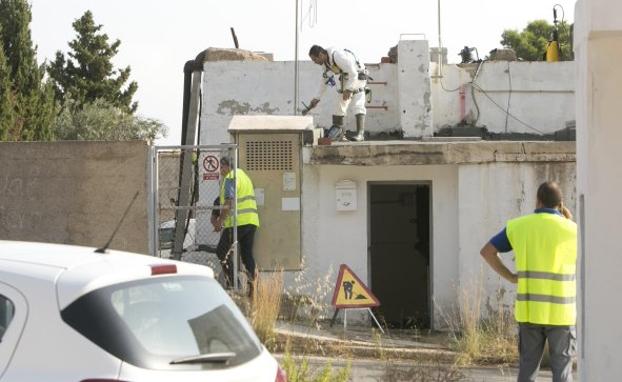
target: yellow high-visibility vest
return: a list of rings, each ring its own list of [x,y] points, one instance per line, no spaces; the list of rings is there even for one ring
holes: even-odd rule
[[[251,180],[243,170],[237,169],[235,173],[235,178],[237,197],[237,226],[248,225],[252,225],[259,226],[259,221],[255,196],[253,185]],[[224,206],[225,200],[225,185],[227,179],[234,179],[234,172],[230,171],[223,180],[220,191],[220,200],[221,206]],[[224,221],[224,227],[233,227],[233,222],[232,215],[233,211],[230,211],[230,213]]]
[[[577,227],[574,222],[559,215],[550,213],[535,213],[511,220],[507,224],[506,233],[515,254],[516,269],[518,273],[518,282],[515,306],[515,317],[517,322],[547,325],[576,325],[576,277]]]

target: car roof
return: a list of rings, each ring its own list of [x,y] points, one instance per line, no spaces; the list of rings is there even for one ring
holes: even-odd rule
[[[59,244],[43,243],[12,241],[0,241],[0,260],[20,262],[26,264],[33,264],[67,269],[78,264],[95,260],[97,254],[94,253],[95,248]]]
[[[154,277],[172,277],[182,275],[193,275],[213,277],[213,271],[208,267],[199,265],[179,262],[126,252],[110,250],[103,254],[94,252],[96,248],[58,244],[6,241],[0,241],[0,261],[12,263],[11,272],[55,281],[58,297],[59,308],[62,309],[78,298],[96,289],[118,283]],[[176,265],[175,274],[169,273],[153,276],[154,265]],[[39,271],[42,267],[46,267],[50,270],[47,275]]]

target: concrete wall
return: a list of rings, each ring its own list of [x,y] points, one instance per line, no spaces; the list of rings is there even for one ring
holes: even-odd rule
[[[567,206],[574,212],[576,208],[575,178],[575,164],[571,162],[551,163],[517,163],[405,166],[376,166],[372,167],[354,166],[305,165],[303,183],[303,254],[305,258],[305,273],[309,279],[322,278],[331,268],[334,273],[341,263],[346,263],[365,281],[369,283],[368,230],[368,200],[367,187],[369,182],[430,182],[432,186],[432,241],[431,250],[433,325],[437,328],[445,326],[447,316],[456,310],[458,301],[457,290],[466,290],[482,283],[485,307],[495,311],[500,305],[511,306],[515,295],[514,288],[486,267],[479,255],[479,250],[491,237],[502,229],[508,219],[532,212],[535,207],[536,189],[544,180],[555,180],[561,183]],[[356,211],[340,212],[335,209],[335,184],[344,178],[357,183],[358,207]],[[295,272],[288,276],[288,287],[295,287]],[[513,254],[503,255],[507,263],[513,266]],[[502,299],[496,298],[501,291]]]
[[[581,381],[608,381],[619,380],[622,373],[622,327],[619,323],[622,310],[617,294],[622,288],[620,273],[622,266],[622,243],[619,239],[622,206],[619,201],[622,190],[622,151],[620,145],[622,134],[620,123],[622,73],[618,64],[622,59],[622,2],[610,0],[579,0],[576,7],[575,50],[577,66],[577,143],[578,195],[585,201],[579,205],[583,212],[580,216],[580,249],[578,297],[579,301],[578,333],[579,345],[579,369]]]
[[[242,62],[232,61],[230,62],[207,62],[204,67],[203,103],[201,117],[201,144],[215,144],[230,141],[226,130],[233,115],[294,115],[293,94],[294,62]],[[369,132],[394,132],[400,129],[399,115],[397,109],[396,64],[381,64],[368,67],[374,81],[388,84],[370,85],[373,91],[372,106],[368,111],[367,128]],[[309,61],[300,62],[300,101],[306,104],[315,97],[322,79],[322,68]],[[334,103],[338,95],[334,89],[328,88],[317,108],[311,113],[318,127],[327,128],[331,126]],[[345,123],[355,129],[354,115],[349,115]],[[298,109],[302,111],[304,107],[300,104]]]
[[[335,273],[341,263],[348,264],[355,273],[365,282],[370,283],[368,264],[368,182],[430,182],[432,186],[432,231],[433,235],[431,260],[432,276],[431,288],[433,301],[440,306],[449,307],[455,300],[455,287],[458,282],[458,167],[450,165],[438,166],[377,166],[373,167],[351,166],[321,166],[305,165],[303,175],[303,255],[305,259],[306,273],[310,279],[323,277],[330,268]],[[344,179],[351,180],[357,183],[358,210],[345,212],[336,210],[335,191],[335,184]],[[440,323],[441,319],[436,316],[439,311],[434,311],[434,322]],[[290,287],[296,275],[291,274],[289,280]]]
[[[112,248],[144,253],[148,251],[146,184],[146,176],[148,147],[145,142],[78,142],[0,143],[0,240],[17,240],[98,246],[105,245],[136,192],[140,193],[112,243]]]
[[[231,141],[226,130],[233,115],[293,115],[294,62],[254,62],[229,61],[225,62],[205,62],[204,69],[200,143],[205,144],[214,144]],[[399,44],[403,57],[399,64],[372,64],[367,66],[372,80],[369,86],[373,90],[366,125],[367,131],[373,134],[403,132],[407,137],[418,137],[431,134],[432,113],[428,70],[429,58],[427,42],[402,40]],[[299,63],[300,101],[306,104],[317,95],[322,79],[323,68],[309,61],[303,61]],[[328,88],[316,109],[311,113],[318,127],[331,127],[337,93],[334,88]],[[348,115],[345,125],[355,131],[354,115]],[[297,105],[299,112],[304,109],[302,103]]]
[[[442,82],[435,78],[431,80],[430,73],[437,73],[436,63],[429,63],[428,42],[401,40],[398,46],[400,60],[395,64],[367,64],[371,77],[372,100],[368,105],[367,131],[374,135],[383,135],[399,132],[410,138],[429,136],[443,127],[458,125],[463,119],[496,133],[510,133],[549,134],[567,127],[565,122],[574,120],[574,62],[483,62],[475,81],[477,86],[473,88],[469,85],[475,75],[477,65],[462,67],[455,65],[444,65]],[[201,144],[230,142],[225,130],[234,114],[261,114],[290,115],[294,114],[293,95],[294,62],[253,62],[230,61],[226,62],[207,62],[204,67]],[[300,65],[300,101],[306,103],[317,94],[322,76],[322,68],[309,61],[302,61]],[[328,88],[319,105],[311,114],[319,127],[330,127],[337,92]],[[354,117],[349,115],[346,123],[351,129],[355,128]],[[304,109],[301,103],[297,109]]]
[[[397,82],[399,106],[399,113],[401,121],[401,127],[406,138],[417,138],[433,135],[432,126],[432,111],[429,70],[429,49],[427,41],[401,41],[398,45],[398,71]]]
[[[444,65],[442,83],[437,79],[432,80],[434,127],[435,131],[446,126],[455,126],[465,117],[468,122],[474,122],[477,118],[477,126],[484,126],[492,133],[514,133],[549,134],[566,127],[564,123],[575,119],[574,100],[574,62],[508,62],[497,61],[483,63],[477,76],[474,89],[468,84],[473,80],[477,65],[473,64],[466,67],[455,65]],[[461,99],[464,104],[464,116],[461,115]],[[431,72],[436,74],[436,64],[432,64]],[[516,119],[506,114],[508,110]],[[473,93],[475,97],[476,106],[473,99]]]
[[[516,287],[502,279],[483,262],[479,253],[483,245],[494,235],[503,229],[507,220],[530,213],[535,209],[537,188],[543,181],[552,180],[559,182],[563,192],[565,205],[575,214],[576,208],[576,198],[575,185],[576,181],[575,164],[570,162],[563,163],[504,163],[460,165],[459,170],[459,208],[458,215],[460,231],[459,269],[461,290],[475,286],[481,281],[484,289],[484,304],[493,311],[501,305],[512,306]],[[513,269],[513,253],[501,255],[505,263]],[[498,292],[502,298],[497,299]]]

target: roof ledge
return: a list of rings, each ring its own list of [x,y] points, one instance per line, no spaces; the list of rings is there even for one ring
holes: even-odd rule
[[[576,142],[536,141],[490,141],[468,142],[441,142],[385,141],[381,142],[347,143],[343,144],[337,143],[326,146],[320,146],[304,147],[308,151],[304,156],[305,164],[314,165],[346,165],[369,166],[417,165],[470,164],[503,162],[576,162]]]

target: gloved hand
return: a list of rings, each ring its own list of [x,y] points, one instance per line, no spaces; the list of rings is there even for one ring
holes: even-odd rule
[[[311,100],[309,105],[306,109],[302,111],[302,115],[304,116],[308,114],[312,109],[316,107],[320,100],[315,98]],[[303,104],[304,106],[304,103]]]

